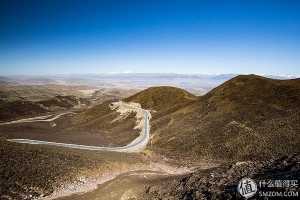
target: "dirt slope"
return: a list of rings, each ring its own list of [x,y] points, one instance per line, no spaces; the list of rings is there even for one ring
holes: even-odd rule
[[[30,115],[39,114],[51,111],[66,110],[71,108],[82,107],[87,105],[90,103],[86,100],[72,95],[66,96],[56,95],[56,96],[52,98],[47,100],[34,102],[25,100],[18,100],[11,102],[3,102],[5,101],[0,102],[0,120],[6,121],[9,120],[23,116]]]
[[[197,97],[193,95],[182,89],[166,86],[163,86],[159,87],[151,87],[125,99],[124,100],[124,101],[129,102],[133,102],[140,103],[143,108],[151,109],[155,110],[160,111],[160,110],[169,109],[175,106],[176,105],[182,105],[182,104],[187,102],[196,100]]]
[[[214,159],[237,160],[247,160],[268,159],[271,157],[277,158],[283,155],[300,151],[300,79],[290,80],[275,80],[253,75],[246,76],[238,76],[226,82],[205,95],[201,97],[190,105],[186,106],[171,114],[166,115],[156,120],[152,120],[152,127],[151,131],[154,136],[152,143],[149,148],[164,154],[214,158]]]
[[[259,181],[272,181],[274,185],[274,180],[299,180],[300,172],[299,170],[300,154],[288,155],[277,160],[260,161],[240,163],[231,163],[225,164],[219,167],[207,169],[203,170],[203,169],[185,176],[181,180],[177,181],[172,180],[164,183],[157,182],[155,186],[148,184],[142,188],[140,192],[136,195],[140,199],[148,200],[157,199],[185,199],[189,200],[196,199],[244,199],[237,190],[238,183],[243,178],[248,177],[252,179],[257,183],[259,190],[264,192],[268,191],[277,192],[290,192],[290,194],[299,194],[299,187],[274,187],[268,188],[264,187],[260,188]],[[252,199],[266,199],[263,197],[259,197],[259,193],[258,191]],[[300,199],[297,195],[293,197],[291,196],[286,199]],[[269,199],[285,199],[281,197],[273,197]]]
[[[197,97],[181,89],[172,87],[155,87],[149,88],[123,100],[127,102],[133,101],[141,104],[143,108],[152,109],[151,132],[153,138],[148,147],[149,149],[162,154],[172,156],[186,156],[227,160],[261,160],[278,157],[300,151],[300,79],[290,80],[275,80],[253,75],[241,75],[228,81],[201,97]],[[67,123],[75,129],[94,130],[99,130],[109,133],[111,137],[133,139],[138,133],[132,134],[132,128],[136,123],[133,115],[118,121],[111,122],[118,116],[116,112],[110,110],[108,106],[112,101],[108,101],[89,109],[75,116]],[[117,135],[124,132],[122,137]]]
[[[72,127],[73,130],[83,130],[87,131],[92,130],[99,130],[105,132],[111,136],[113,143],[117,146],[121,144],[127,144],[138,136],[139,130],[133,130],[136,122],[135,115],[133,114],[118,120],[114,120],[119,116],[117,112],[110,109],[108,104],[119,100],[109,100],[111,101],[106,101],[99,105],[94,106],[86,110],[85,111],[74,116],[69,120],[65,122],[64,127]],[[132,96],[128,98],[122,100],[126,102],[131,102],[140,103],[143,108],[148,109],[152,109],[154,118],[158,118],[171,113],[197,100],[197,97],[181,89],[172,87],[153,87],[147,89]]]
[[[56,96],[48,100],[42,101],[37,102],[40,106],[48,110],[50,110],[63,109],[61,108],[67,109],[75,107],[80,107],[84,106],[89,105],[89,101],[83,98],[78,98],[77,96],[71,95],[66,96],[56,95]]]
[[[46,196],[52,193],[54,189],[64,183],[69,183],[80,182],[80,177],[86,177],[88,176],[99,177],[108,172],[121,170],[132,165],[143,162],[141,155],[116,152],[101,152],[71,149],[65,148],[23,144],[12,143],[0,138],[0,191],[0,199],[32,199],[39,196]]]
[[[153,110],[153,119],[156,119],[164,116],[174,112],[181,108],[182,108],[196,101],[198,97],[197,97],[190,93],[182,89],[173,87],[166,86],[163,86],[159,87],[151,87],[123,100],[126,102],[133,102],[140,103],[142,107],[146,109]]]
[[[13,119],[21,116],[30,115],[38,113],[45,113],[46,111],[46,109],[40,107],[40,106],[33,102],[27,101],[22,101],[16,100],[18,101],[10,102],[4,102],[1,104],[0,105],[0,120],[5,121]]]

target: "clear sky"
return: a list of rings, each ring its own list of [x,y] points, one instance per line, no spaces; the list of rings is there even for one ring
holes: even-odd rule
[[[138,72],[160,72],[216,74],[223,73],[253,73],[287,75],[300,75],[300,0],[293,0],[264,0],[238,0],[234,1],[226,0],[219,1],[211,0],[204,1],[198,0],[193,1],[161,0],[108,0],[104,1],[98,0],[93,1],[89,0],[0,0],[0,76],[7,75],[39,75],[104,73],[129,71]]]

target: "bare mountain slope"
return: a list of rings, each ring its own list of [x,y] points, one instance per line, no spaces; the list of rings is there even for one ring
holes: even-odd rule
[[[202,157],[226,160],[260,160],[279,157],[288,154],[300,151],[300,79],[288,80],[276,80],[253,75],[244,75],[233,78],[201,97],[197,97],[181,89],[172,87],[152,87],[123,100],[127,102],[133,101],[141,104],[143,108],[152,110],[151,133],[153,138],[148,146],[151,150],[165,155],[178,156]],[[110,100],[87,110],[75,116],[69,121],[73,129],[90,130],[100,130],[108,133],[115,141],[126,138],[122,143],[137,136],[132,130],[135,124],[135,120],[133,115],[118,121],[113,121],[117,116],[117,112],[109,110]]]
[[[83,98],[79,98],[76,96],[72,95],[64,96],[60,95],[56,95],[56,96],[48,100],[47,100],[36,102],[40,105],[48,110],[52,110],[64,108],[66,109],[75,107],[79,107],[89,105],[89,101]]]
[[[299,199],[298,194],[300,189],[296,187],[260,187],[260,181],[266,181],[285,180],[288,178],[291,180],[299,180],[300,172],[299,168],[300,166],[300,153],[283,157],[276,160],[254,161],[231,163],[227,163],[215,168],[204,169],[200,169],[197,171],[184,176],[178,181],[171,180],[162,184],[159,182],[153,186],[149,184],[145,186],[135,195],[144,200],[161,199],[229,199],[245,199],[237,190],[237,185],[242,178],[248,177],[254,180],[258,185],[260,192],[266,192],[267,191],[272,192],[296,194],[295,196],[290,195],[287,199]],[[260,196],[258,191],[252,199],[286,199],[281,197],[275,197],[269,198]]]
[[[125,99],[124,100],[124,101],[129,102],[136,102],[141,104],[143,108],[147,108],[159,111],[160,110],[169,109],[177,105],[182,105],[182,104],[187,102],[196,100],[197,97],[193,95],[182,89],[173,87],[166,86],[162,86],[160,87],[151,87]]]
[[[5,121],[9,120],[22,116],[35,114],[40,113],[44,113],[47,111],[43,108],[42,108],[34,102],[27,101],[23,101],[17,100],[18,101],[10,102],[2,102],[0,105],[0,121]]]
[[[164,116],[156,120],[152,120],[152,129],[151,131],[154,135],[152,144],[148,146],[154,151],[160,152],[164,154],[203,157],[230,160],[245,160],[268,159],[272,157],[278,157],[295,152],[300,151],[300,79],[288,80],[279,80],[269,79],[253,75],[238,76],[226,82],[200,98],[192,104],[182,108],[175,112]]]
[[[138,136],[140,131],[138,129],[134,129],[136,123],[135,114],[133,113],[123,118],[118,118],[118,116],[120,115],[114,110],[110,110],[109,104],[116,101],[108,100],[99,105],[94,106],[78,114],[73,116],[70,118],[65,120],[62,125],[66,129],[70,128],[73,130],[87,132],[97,131],[110,141],[108,146],[123,146],[128,144]]]
[[[135,114],[128,115],[127,117],[119,118],[118,117],[119,114],[116,111],[109,108],[109,104],[118,100],[109,100],[111,101],[106,101],[99,105],[94,106],[74,116],[70,119],[65,122],[63,126],[68,127],[72,127],[73,130],[82,130],[87,131],[96,130],[100,131],[110,137],[112,142],[111,145],[113,146],[126,145],[136,138],[140,132],[137,130],[133,130],[136,124]],[[153,87],[147,89],[132,96],[128,98],[124,99],[124,101],[129,102],[141,103],[142,108],[150,109],[148,108],[158,111],[153,113],[154,118],[157,118],[166,114],[172,113],[180,108],[185,106],[192,102],[196,102],[197,97],[183,90],[178,88],[168,87]]]
[[[164,116],[174,112],[181,108],[182,108],[196,101],[198,97],[194,96],[194,95],[182,89],[173,87],[166,86],[163,86],[159,87],[151,87],[123,100],[126,102],[133,102],[140,103],[142,107],[146,109],[153,110],[153,119],[156,119]]]
[[[90,102],[86,100],[72,95],[66,96],[56,95],[56,96],[52,98],[47,100],[34,102],[32,101],[22,100],[18,100],[11,102],[0,101],[0,120],[4,121],[14,119],[23,116],[30,115],[34,115],[48,112],[49,111],[66,110],[72,108],[76,108],[90,104],[88,103]]]

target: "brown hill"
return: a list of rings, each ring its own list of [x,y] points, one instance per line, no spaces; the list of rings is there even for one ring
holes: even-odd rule
[[[110,146],[122,146],[126,145],[136,138],[139,134],[140,130],[133,130],[136,123],[135,114],[132,114],[122,119],[116,120],[119,114],[115,110],[111,110],[109,106],[110,103],[117,101],[118,100],[108,100],[99,105],[94,106],[65,120],[62,125],[66,130],[70,129],[74,130],[83,131],[92,131],[96,130],[101,132],[104,136],[110,140]]]
[[[143,108],[156,111],[158,112],[153,113],[153,119],[156,119],[174,112],[181,108],[186,106],[196,101],[198,97],[197,97],[190,93],[182,89],[173,87],[166,86],[163,86],[159,87],[151,87],[123,100],[126,102],[133,102],[140,103],[142,107]]]
[[[42,101],[34,102],[23,100],[24,101],[18,100],[11,102],[0,101],[0,120],[4,121],[16,118],[27,115],[33,115],[43,113],[50,111],[64,110],[78,107],[88,105],[89,103],[88,101],[82,98],[79,98],[75,96],[64,96],[58,95],[50,99]]]
[[[290,80],[279,80],[269,79],[253,75],[246,76],[238,76],[226,82],[200,98],[190,105],[186,106],[171,114],[166,115],[159,119],[151,121],[152,127],[151,131],[154,135],[152,145],[148,145],[152,150],[171,155],[180,155],[213,158],[231,160],[249,160],[277,158],[284,155],[300,151],[300,79]]]
[[[33,102],[25,101],[18,101],[20,100],[12,102],[7,102],[0,104],[0,120],[4,120],[2,121],[13,119],[21,116],[30,115],[38,113],[45,113],[46,111],[46,110],[40,107],[40,106]]]
[[[181,89],[172,87],[168,87],[152,87],[138,93],[130,97],[123,99],[123,101],[128,102],[133,102],[141,104],[142,108],[151,109],[159,112],[156,113],[162,113],[166,111],[170,113],[172,109],[176,108],[176,110],[191,102],[196,102],[197,97]],[[79,114],[73,117],[71,121],[79,128],[87,127],[91,129],[109,129],[114,127],[114,123],[110,124],[111,121],[115,119],[118,115],[115,111],[113,111],[109,108],[109,104],[119,100],[107,100],[101,104],[94,106]],[[121,122],[126,124],[126,121]],[[154,112],[154,116],[156,115]]]
[[[45,108],[48,110],[52,110],[64,108],[67,109],[75,107],[86,106],[84,105],[89,105],[89,102],[86,100],[82,98],[78,98],[77,96],[72,95],[66,96],[56,95],[56,96],[48,100],[36,102],[39,104],[44,108]]]
[[[218,167],[206,169],[200,169],[197,171],[184,176],[178,181],[174,181],[174,179],[167,181],[162,184],[158,182],[157,184],[153,186],[149,184],[143,187],[136,196],[140,199],[146,200],[159,199],[221,199],[225,200],[236,199],[244,199],[236,188],[240,180],[246,177],[253,179],[256,183],[260,183],[260,181],[271,180],[285,180],[287,177],[291,180],[298,180],[300,175],[300,153],[294,154],[283,157],[277,160],[254,161],[231,163],[225,163]],[[270,191],[278,193],[287,193],[293,191],[298,194],[300,189],[294,188],[294,190],[288,187],[273,187],[271,188],[261,187],[259,191]],[[258,194],[251,199],[264,199],[264,197],[260,198]],[[291,197],[288,199],[299,199],[299,197]],[[285,199],[280,197],[278,198],[274,197],[274,199]]]
[[[163,86],[159,87],[151,87],[123,100],[126,102],[133,102],[140,103],[143,108],[154,110],[160,110],[169,109],[177,105],[181,105],[187,102],[193,101],[197,99],[197,97],[193,95],[182,89],[166,86]]]
[[[186,156],[214,158],[228,160],[257,160],[280,157],[280,156],[300,151],[300,100],[300,79],[290,80],[277,80],[251,75],[246,76],[238,76],[228,81],[201,97],[197,97],[179,88],[167,87],[152,87],[138,93],[123,101],[140,103],[144,109],[152,109],[151,132],[153,139],[147,147],[156,152],[173,156]],[[75,116],[65,124],[75,129],[88,130],[100,130],[108,133],[111,137],[124,138],[120,143],[124,144],[134,138],[138,133],[133,133],[132,129],[135,123],[134,114],[120,121],[113,121],[118,115],[115,111],[111,111],[108,106],[111,100],[89,109]]]
[[[91,177],[95,178],[100,177],[106,173],[116,171],[121,171],[134,165],[144,162],[142,156],[138,154],[132,154],[116,152],[92,151],[65,148],[49,146],[34,145],[13,143],[0,138],[0,150],[1,154],[0,165],[0,199],[34,199],[40,196],[40,198],[50,195],[54,189],[59,188],[64,184],[69,183],[82,183],[82,177]]]
[[[110,137],[112,142],[111,143],[112,146],[126,145],[127,144],[137,137],[140,131],[138,130],[132,130],[135,126],[136,121],[134,113],[125,118],[118,120],[114,120],[118,117],[118,113],[116,111],[109,108],[109,104],[118,100],[109,100],[111,101],[106,101],[101,104],[88,109],[74,116],[70,119],[66,121],[63,126],[67,128],[71,126],[73,130],[85,130],[83,131],[96,130],[101,131]],[[143,108],[153,109],[158,112],[153,112],[153,115],[156,119],[167,114],[170,114],[192,102],[196,102],[197,97],[181,89],[172,87],[153,87],[147,89],[132,96],[123,100],[126,102],[131,102],[140,103]]]

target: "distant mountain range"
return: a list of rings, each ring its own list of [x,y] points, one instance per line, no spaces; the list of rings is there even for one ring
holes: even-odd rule
[[[110,78],[115,77],[155,77],[159,78],[164,77],[185,78],[187,77],[190,78],[203,78],[224,79],[229,79],[234,77],[238,75],[244,75],[242,74],[235,73],[221,74],[210,74],[192,73],[182,74],[169,72],[171,73],[138,73],[126,71],[127,72],[121,72],[97,74],[71,74],[67,75],[59,74],[55,75],[35,76],[25,76],[27,75],[21,76],[14,76],[0,77],[0,81],[8,81],[32,79],[40,79],[44,78],[43,82],[46,78],[53,79],[59,79],[78,78],[95,79],[93,78],[106,77]],[[254,74],[256,75],[263,76],[268,78],[281,79],[287,79],[300,78],[300,75],[286,75],[264,74]]]
[[[124,72],[122,73],[98,74],[78,74],[62,75],[40,76],[24,76],[4,77],[0,77],[0,83],[3,84],[9,82],[28,85],[45,85],[49,84],[68,85],[85,85],[109,88],[127,88],[143,90],[150,87],[159,86],[169,86],[178,87],[187,90],[187,91],[197,95],[202,95],[208,92],[212,89],[234,77],[238,76],[240,74],[188,74],[166,73],[144,73]],[[300,76],[296,75],[291,76],[281,75],[260,75],[269,78],[282,80],[299,78]]]

